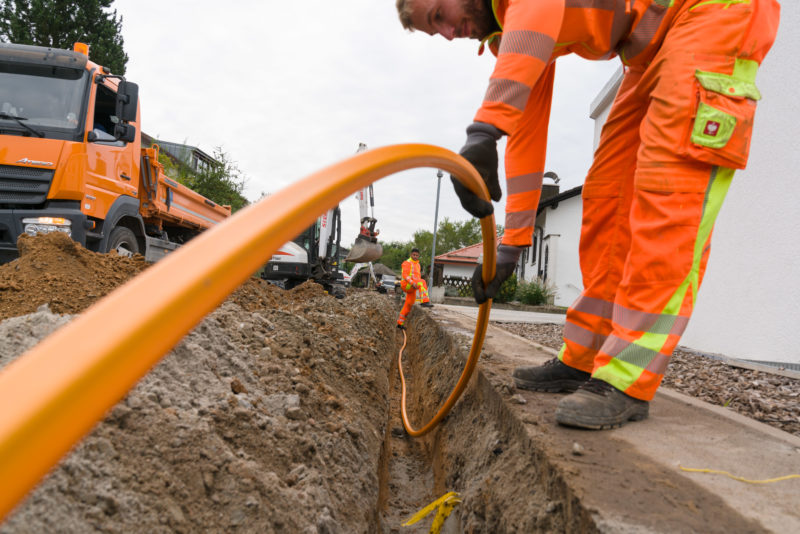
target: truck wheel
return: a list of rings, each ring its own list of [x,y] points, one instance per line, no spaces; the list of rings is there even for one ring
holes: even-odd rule
[[[129,257],[140,252],[138,242],[134,233],[128,228],[120,226],[114,229],[110,234],[106,253],[115,249],[120,256],[127,256]]]

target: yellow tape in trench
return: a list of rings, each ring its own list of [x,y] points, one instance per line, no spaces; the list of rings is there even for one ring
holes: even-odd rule
[[[430,514],[433,510],[439,508],[430,529],[429,534],[439,534],[440,531],[445,521],[453,509],[458,503],[462,502],[457,492],[449,492],[428,505],[405,522],[402,526],[409,526],[416,523]]]

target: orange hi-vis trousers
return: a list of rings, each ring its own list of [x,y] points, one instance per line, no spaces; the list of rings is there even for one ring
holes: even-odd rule
[[[727,1],[702,2],[677,14],[656,57],[648,66],[628,69],[601,134],[601,140],[583,189],[583,216],[579,257],[585,290],[568,311],[560,359],[567,365],[586,371],[635,398],[650,401],[660,385],[671,355],[689,321],[709,258],[712,230],[736,168],[745,168],[758,92],[755,83],[756,70],[773,43],[780,9],[774,0],[758,1],[743,3]]]
[[[429,302],[428,289],[426,281],[421,278],[418,282],[414,283],[401,282],[401,287],[405,293],[405,299],[398,318],[396,324],[403,325],[416,300],[420,300],[422,302]],[[417,296],[419,293],[419,299]]]

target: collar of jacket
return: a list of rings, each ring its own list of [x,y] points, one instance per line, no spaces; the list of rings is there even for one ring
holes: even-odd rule
[[[496,56],[499,49],[499,44],[502,33],[502,28],[503,26],[499,19],[497,12],[500,0],[490,0],[489,2],[495,21],[500,29],[497,31],[491,33],[479,42],[478,56],[482,55],[485,50],[485,46],[488,45],[493,54]]]
[[[412,259],[414,258],[409,257],[406,261],[413,263],[419,263],[419,261],[417,260]]]

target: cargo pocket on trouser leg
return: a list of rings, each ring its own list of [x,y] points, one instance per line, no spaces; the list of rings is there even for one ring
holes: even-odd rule
[[[713,165],[743,170],[747,162],[756,106],[756,101],[762,97],[755,84],[755,75],[759,65],[753,60],[737,59],[732,75],[696,70],[695,75],[696,100],[697,105],[691,129],[680,151],[690,158]]]

